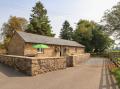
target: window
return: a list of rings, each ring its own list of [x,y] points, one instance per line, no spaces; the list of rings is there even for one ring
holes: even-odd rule
[[[37,52],[40,53],[44,53],[44,49],[42,48],[37,48]]]

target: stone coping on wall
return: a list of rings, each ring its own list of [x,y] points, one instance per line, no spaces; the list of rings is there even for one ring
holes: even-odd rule
[[[12,57],[23,58],[30,59],[34,59],[34,57],[21,56],[13,55],[2,55],[4,54],[0,55],[1,56]]]
[[[11,55],[5,55],[1,54],[0,56],[4,56],[13,57],[21,58],[32,59],[55,59],[58,58],[56,59],[65,58],[63,57],[31,57],[23,56]]]
[[[82,54],[78,54],[68,55],[71,56],[81,56],[86,55],[90,56],[90,53],[80,53]]]
[[[33,57],[33,59],[60,59],[65,57]]]

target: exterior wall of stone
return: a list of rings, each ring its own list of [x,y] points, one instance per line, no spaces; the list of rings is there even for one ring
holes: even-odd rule
[[[69,55],[70,54],[74,54],[78,52],[77,51],[75,47],[69,47],[68,50]]]
[[[58,57],[54,58],[40,58],[39,60],[39,58],[32,62],[32,72],[33,76],[36,75],[43,73],[57,70],[64,69],[66,68],[66,59],[61,57],[62,58],[56,58]]]
[[[24,51],[24,55],[27,55],[25,56],[30,55],[32,54],[35,55],[37,54],[37,50],[31,46],[33,45],[29,43],[25,43]]]
[[[0,48],[0,54],[6,54],[7,53],[5,47],[4,49]]]
[[[9,55],[0,55],[0,63],[4,64],[13,68],[17,70],[18,71],[25,73],[29,75],[33,75],[31,74],[32,64],[32,59],[27,57],[17,56],[13,55],[15,56]]]
[[[23,56],[7,55],[0,55],[0,63],[2,63],[14,68],[19,71],[27,74],[28,75],[34,76],[39,74],[51,71],[53,71],[66,68],[66,59],[62,57],[58,57],[44,58],[28,57]]]
[[[24,41],[16,32],[15,34],[11,40],[8,46],[8,51],[7,51],[9,55],[22,55],[20,56],[24,55]]]
[[[72,47],[67,47],[69,48],[68,53],[68,54],[73,55],[86,53],[84,51],[85,49],[84,48]]]
[[[79,54],[84,53],[84,48],[74,47],[67,46],[53,45],[47,45],[50,47],[46,49],[44,49],[44,53],[39,53],[36,51],[38,50],[32,47],[33,43],[25,43],[23,39],[20,37],[18,33],[15,33],[15,34],[11,40],[8,46],[8,50],[7,51],[8,55],[14,55],[25,56],[29,56],[33,55],[31,56],[44,57],[57,57],[69,55]],[[67,48],[66,52],[64,52],[62,51],[66,48]],[[61,52],[59,51],[62,50]]]
[[[64,56],[68,54],[69,55],[75,54],[79,54],[84,53],[84,48],[73,47],[63,46],[49,45],[48,44],[49,48],[45,49],[44,48],[44,53],[39,53],[38,54],[37,49],[33,48],[32,45],[34,44],[28,43],[25,44],[24,55],[28,56],[27,55],[33,54],[38,57],[60,57],[60,48],[64,48],[62,49],[67,48],[66,52],[64,52],[62,56]]]
[[[77,52],[78,54],[82,54],[85,53],[85,48],[77,48]]]
[[[90,54],[89,53],[86,53],[77,55],[67,56],[66,61],[66,63],[67,67],[71,67],[79,65],[84,62],[88,60],[90,58]]]
[[[60,46],[48,45],[50,47],[43,50],[45,51],[42,53],[37,52],[37,49],[33,48],[32,45],[34,45],[30,43],[26,43],[24,51],[24,55],[27,55],[25,56],[33,54],[37,57],[60,57],[60,53],[57,51],[55,51],[56,46],[58,48],[60,48]]]

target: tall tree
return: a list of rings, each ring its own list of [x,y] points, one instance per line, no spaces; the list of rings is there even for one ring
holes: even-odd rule
[[[93,23],[86,20],[80,20],[77,24],[76,30],[74,31],[74,35],[73,39],[78,42],[86,46],[86,50],[87,52],[92,51],[93,47],[91,46],[92,34],[92,30],[94,27]]]
[[[66,20],[63,24],[63,26],[60,33],[60,38],[68,40],[72,40],[73,34],[73,29],[70,25],[68,21]]]
[[[105,22],[106,31],[109,32],[110,35],[114,33],[114,37],[115,36],[119,38],[120,38],[120,3],[119,1],[117,5],[113,6],[111,10],[107,10],[105,13],[103,19],[104,24]]]
[[[112,45],[114,41],[110,39],[108,35],[103,31],[104,29],[104,27],[98,24],[96,24],[95,29],[92,30],[92,36],[93,34],[92,38],[91,43],[93,47],[93,52],[102,52],[106,49],[107,49]]]
[[[42,3],[39,1],[38,1],[34,7],[33,7],[31,16],[30,20],[30,24],[28,26],[28,30],[27,28],[26,32],[33,33],[41,35],[52,36],[56,35],[54,34],[53,34],[51,30],[50,21],[48,20],[47,11],[44,7]]]
[[[5,45],[7,45],[11,39],[14,33],[14,32],[19,30],[20,31],[24,31],[27,27],[28,23],[26,19],[21,17],[11,16],[10,17],[10,18],[7,23],[4,23],[2,27],[2,34],[0,34],[4,37],[4,41]]]
[[[80,20],[77,25],[76,30],[74,32],[74,37],[73,37],[75,41],[76,41],[86,46],[86,51],[89,52],[102,52],[106,49],[111,46],[112,42],[113,42],[105,32],[103,32],[103,28],[104,30],[103,26],[100,25],[92,21],[82,20]]]

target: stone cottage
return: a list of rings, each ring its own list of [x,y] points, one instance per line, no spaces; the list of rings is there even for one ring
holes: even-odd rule
[[[82,45],[74,41],[65,40],[56,38],[39,35],[29,33],[18,31],[16,32],[15,32],[9,44],[8,43],[8,47],[7,54],[9,55],[0,55],[0,63],[2,63],[14,68],[16,68],[15,69],[27,74],[28,75],[34,76],[38,74],[44,73],[57,70],[64,69],[67,67],[72,67],[80,64],[80,63],[85,61],[85,60],[89,59],[90,55],[91,54],[87,53],[84,52],[85,46]],[[35,48],[34,45],[40,45],[38,44],[42,45],[41,44],[48,46],[45,48],[39,47]]]
[[[29,33],[18,31],[16,32],[15,33],[8,46],[8,54],[11,55],[27,56],[31,56],[34,57],[32,56],[43,57],[58,57],[62,56],[71,55],[84,54],[84,52],[85,46],[82,45],[74,41],[65,40],[57,38],[50,37],[39,35]],[[39,49],[33,48],[34,43],[35,44],[44,44],[48,45],[49,48],[43,49]]]

